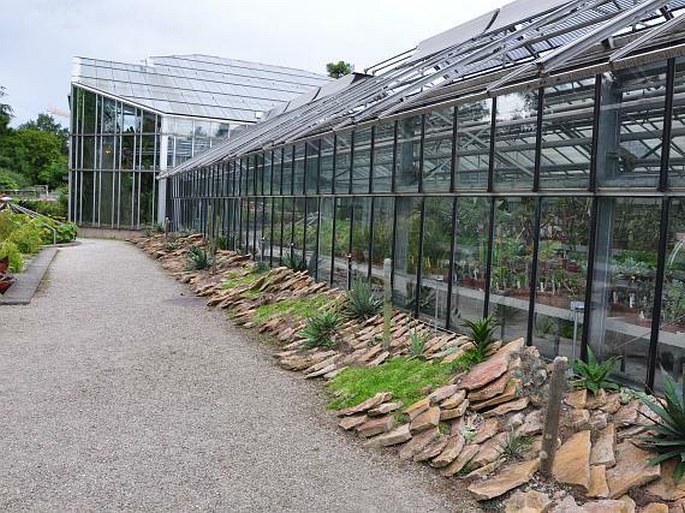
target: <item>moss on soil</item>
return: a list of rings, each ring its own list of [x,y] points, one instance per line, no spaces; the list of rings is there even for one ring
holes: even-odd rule
[[[302,320],[311,316],[330,299],[323,296],[311,296],[309,297],[285,299],[273,303],[262,305],[256,308],[254,316],[254,322],[261,323],[268,321],[273,316],[287,313],[298,320]]]
[[[410,405],[423,397],[421,390],[427,386],[438,387],[446,384],[450,377],[451,369],[449,365],[443,365],[422,360],[403,357],[397,357],[377,367],[348,368],[336,376],[327,387],[337,396],[328,404],[328,408],[341,409],[356,405],[380,392],[391,392],[393,396],[393,401],[401,401],[405,407]]]

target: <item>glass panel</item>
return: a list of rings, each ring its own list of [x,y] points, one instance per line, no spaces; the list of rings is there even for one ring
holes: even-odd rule
[[[395,182],[396,190],[400,192],[417,192],[418,188],[420,169],[420,148],[421,130],[421,116],[415,116],[398,121],[398,135],[397,150],[396,173]]]
[[[263,182],[264,194],[268,195],[272,194],[272,188],[271,190],[272,180],[272,151],[268,151],[263,154]]]
[[[494,174],[494,186],[496,190],[507,190],[513,188],[522,189],[532,189],[535,163],[536,122],[538,99],[539,94],[535,91],[513,93],[497,97],[497,107],[495,131]]]
[[[425,199],[424,216],[422,262],[422,278],[419,303],[421,316],[435,323],[435,326],[445,326],[446,321],[447,283],[449,276],[451,241],[451,231],[445,227],[452,226],[453,198],[437,198],[429,197]]]
[[[450,191],[452,161],[454,108],[432,112],[426,116],[426,128],[424,148],[423,189],[428,192],[446,192]]]
[[[97,121],[96,116],[96,95],[88,91],[82,91],[84,101],[83,124],[83,134],[95,134]]]
[[[352,237],[352,261],[353,279],[362,278],[366,279],[368,275],[368,267],[370,240],[370,236],[371,198],[365,197],[363,198],[354,198],[353,203],[354,207],[353,214]]]
[[[141,180],[140,217],[140,225],[148,225],[152,224],[154,217],[154,211],[155,205],[153,201],[154,195],[154,175],[150,172],[143,172],[139,175]]]
[[[350,247],[350,231],[352,212],[352,198],[336,198],[336,218],[335,225],[334,260],[335,270],[333,276],[333,285],[344,289],[347,287],[348,269],[348,258]]]
[[[100,169],[114,169],[114,150],[115,138],[103,136],[99,139],[101,139],[101,148]]]
[[[599,205],[596,258],[593,282],[591,328],[589,342],[597,357],[602,359],[615,355],[622,357],[620,370],[617,377],[623,381],[639,384],[644,382],[646,375],[646,363],[650,334],[650,319],[652,313],[660,218],[660,200],[645,198],[600,198]]]
[[[304,193],[305,167],[305,144],[300,144],[295,147],[295,165],[293,179],[293,193],[300,195]]]
[[[666,63],[655,63],[645,66],[617,71],[603,76],[599,132],[598,157],[598,184],[610,186],[656,186],[659,177],[665,95]]]
[[[316,194],[317,192],[318,169],[319,159],[319,140],[307,143],[307,154],[306,175],[305,194]]]
[[[313,276],[318,265],[317,242],[318,216],[319,216],[318,207],[318,199],[314,198],[309,198],[305,200],[306,213],[305,220],[305,231],[304,235],[305,243],[305,253],[310,272]]]
[[[372,259],[372,274],[374,278],[383,278],[383,266],[385,258],[392,258],[392,239],[394,204],[394,199],[389,197],[373,197],[374,205],[373,234]]]
[[[143,111],[143,122],[142,126],[143,132],[148,133],[156,133],[156,115],[147,111]]]
[[[288,195],[293,194],[293,160],[292,162],[293,154],[293,147],[288,145],[285,149],[283,160],[283,172],[282,180],[283,185],[282,190],[282,194],[286,194]]]
[[[408,309],[413,309],[415,303],[419,240],[420,235],[421,203],[421,198],[400,197],[396,199],[397,205],[397,221],[394,256],[393,299],[396,305]]]
[[[331,265],[331,254],[333,239],[333,221],[334,199],[330,197],[323,197],[321,200],[321,214],[319,234],[319,254],[318,279],[322,281],[327,281],[330,279]]]
[[[142,147],[140,148],[141,156],[141,169],[146,169],[148,170],[155,169],[156,164],[156,160],[155,141],[156,137],[153,135],[143,135],[141,139],[142,141]]]
[[[99,200],[100,200],[99,210],[100,214],[99,221],[100,225],[105,226],[112,226],[116,219],[113,215],[115,211],[115,203],[116,199],[114,194],[115,190],[114,183],[115,173],[111,172],[102,172],[101,175]]]
[[[336,165],[334,183],[335,190],[334,192],[338,194],[345,194],[349,193],[350,183],[350,170],[351,132],[337,133],[336,142]]]
[[[115,101],[108,98],[102,98],[102,129],[103,133],[114,133],[118,129],[120,121],[118,118],[118,110]]]
[[[123,107],[123,118],[122,133],[134,133],[140,131],[140,123],[138,118],[136,115],[136,108],[132,106],[124,104]]]
[[[82,175],[81,191],[80,206],[81,212],[80,221],[85,224],[90,224],[94,222],[93,215],[93,193],[94,177],[95,173],[91,172],[83,172]]]
[[[367,127],[355,131],[354,140],[354,162],[352,174],[352,188],[353,192],[369,192],[370,169],[371,149],[371,128]]]
[[[488,185],[488,174],[490,158],[491,118],[492,103],[489,99],[477,102],[457,106],[457,129],[455,171],[456,190],[473,189],[486,190]]]
[[[319,192],[323,194],[330,193],[332,190],[333,174],[333,151],[334,149],[333,136],[324,136],[321,140],[321,156],[319,182]]]
[[[583,188],[588,186],[593,131],[595,79],[586,79],[545,88],[542,129],[540,187],[552,189]]]
[[[451,322],[453,328],[459,329],[459,317],[472,319],[483,316],[485,282],[488,253],[489,222],[490,216],[490,202],[489,198],[473,197],[459,197],[457,201],[456,237],[454,253],[454,275]]]
[[[82,169],[95,169],[95,163],[94,159],[95,153],[95,137],[90,136],[82,137],[83,141],[83,158]]]
[[[685,198],[673,198],[671,205],[662,299],[661,320],[658,347],[658,364],[668,372],[677,380],[681,381],[683,366],[685,359],[685,350],[683,342],[685,338]],[[663,379],[657,367],[656,378],[656,383],[659,388],[663,388]]]
[[[374,192],[390,192],[392,185],[393,148],[394,142],[394,122],[390,123],[383,123],[375,127],[374,155],[373,170],[373,182],[372,187]]]
[[[129,227],[133,225],[134,219],[134,208],[132,204],[133,200],[133,186],[134,184],[133,173],[117,173],[120,177],[120,191],[119,214],[119,224],[123,227]]]
[[[134,153],[135,135],[123,135],[121,141],[122,141],[121,150],[121,169],[128,169],[126,170],[134,169]]]
[[[685,187],[685,97],[682,93],[683,87],[685,83],[685,59],[681,58],[676,60],[675,77],[674,81],[675,85],[675,93],[673,96],[673,109],[669,163],[669,186],[680,188]]]
[[[494,233],[490,291],[490,312],[498,318],[501,324],[500,337],[509,339],[526,336],[529,299],[525,285],[531,270],[534,236],[534,223],[536,204],[536,198],[521,198],[509,197],[505,199],[495,198],[495,229]]]
[[[282,194],[282,160],[283,148],[279,148],[274,151],[273,160],[272,182],[273,184],[273,194],[275,195]]]
[[[533,342],[543,355],[551,359],[559,355],[575,358],[580,356],[580,345],[586,284],[587,266],[587,256],[591,199],[565,197],[563,198],[543,198],[542,203],[540,236],[537,273],[535,315]],[[521,281],[522,288],[527,289],[531,283]],[[527,294],[529,290],[522,290],[522,294]]]

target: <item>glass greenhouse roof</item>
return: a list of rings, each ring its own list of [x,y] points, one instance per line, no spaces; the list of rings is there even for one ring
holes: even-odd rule
[[[161,175],[166,175],[232,158],[237,156],[324,133],[416,113],[431,111],[466,101],[492,97],[506,91],[538,88],[541,84],[553,88],[563,79],[573,80],[572,74],[588,75],[622,69],[642,59],[654,60],[667,51],[673,55],[685,55],[685,8],[685,0],[518,0],[421,42],[415,48],[368,69],[370,74],[343,78],[322,88],[319,94],[303,96],[272,112],[261,122],[244,130],[230,141]],[[335,94],[322,94],[325,89],[335,89]]]
[[[327,77],[303,70],[298,69],[202,55],[153,56],[142,64],[133,64],[79,57],[73,59],[72,83],[120,98],[161,113],[179,115],[205,117],[246,122],[256,122],[261,114],[279,107],[284,108],[291,99],[313,91],[331,81]]]

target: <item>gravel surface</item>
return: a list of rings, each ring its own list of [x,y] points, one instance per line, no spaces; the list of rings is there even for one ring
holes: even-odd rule
[[[61,249],[50,269],[47,282],[29,306],[0,306],[0,511],[105,512],[109,511],[346,512],[417,512],[478,511],[443,479],[415,465],[399,465],[393,456],[365,449],[335,427],[334,417],[325,410],[320,386],[303,381],[302,376],[279,369],[268,356],[268,349],[228,323],[221,312],[209,310],[139,250],[122,242],[85,240],[81,246]]]

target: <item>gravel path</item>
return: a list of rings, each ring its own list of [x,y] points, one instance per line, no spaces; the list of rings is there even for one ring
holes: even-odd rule
[[[324,398],[319,386],[303,382],[301,376],[280,370],[267,355],[267,349],[227,323],[220,312],[207,310],[202,300],[185,296],[189,293],[136,248],[121,242],[87,240],[80,246],[60,250],[49,272],[49,281],[29,306],[0,306],[0,511],[105,512],[109,511],[346,512],[419,512],[474,511],[472,503],[457,499],[455,489],[448,489],[444,480],[413,465],[400,466],[394,458],[364,449],[336,428],[332,416],[324,411]]]

